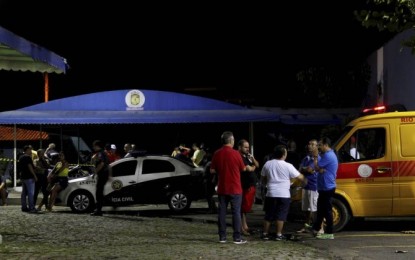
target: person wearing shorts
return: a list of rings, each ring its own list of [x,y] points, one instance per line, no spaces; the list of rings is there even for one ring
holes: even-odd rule
[[[59,160],[52,171],[53,172],[50,172],[47,178],[50,184],[47,189],[50,189],[50,195],[49,202],[47,206],[47,211],[52,211],[58,193],[67,188],[68,184],[68,180],[69,164],[65,157],[65,154],[61,151],[59,154]]]
[[[282,233],[284,225],[288,215],[291,199],[290,189],[291,179],[298,179],[306,184],[307,180],[292,164],[285,161],[287,154],[287,148],[283,145],[277,145],[275,149],[275,158],[266,162],[261,171],[261,181],[267,187],[267,191],[264,205],[265,215],[263,225],[262,239],[266,240],[270,240],[269,231],[271,223],[275,222],[276,228],[276,235],[275,240],[282,240],[286,239]]]
[[[247,213],[252,212],[252,207],[255,201],[256,187],[257,180],[256,169],[258,169],[259,165],[258,161],[249,153],[250,145],[248,141],[243,139],[238,142],[238,150],[241,155],[243,161],[245,166],[247,165],[251,166],[250,171],[241,171],[241,183],[243,191],[242,196],[241,215],[242,227],[241,231],[243,235],[248,236],[252,233],[248,226],[247,221]]]
[[[297,233],[306,233],[311,227],[313,223],[316,218],[317,206],[318,195],[317,188],[317,173],[314,167],[314,161],[313,156],[319,157],[318,150],[318,141],[315,139],[311,139],[308,143],[307,147],[308,155],[304,157],[300,164],[300,172],[306,176],[307,180],[307,185],[304,186],[302,190],[302,210],[305,214],[305,223],[303,228],[297,231]],[[323,228],[318,232],[324,233]]]

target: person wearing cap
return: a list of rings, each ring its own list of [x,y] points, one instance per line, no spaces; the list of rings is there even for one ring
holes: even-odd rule
[[[105,149],[105,151],[107,155],[109,162],[110,163],[114,162],[116,160],[120,159],[120,157],[117,153],[117,149],[115,144],[106,144]]]

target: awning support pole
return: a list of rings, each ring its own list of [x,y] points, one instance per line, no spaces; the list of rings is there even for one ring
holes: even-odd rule
[[[44,92],[45,102],[48,102],[49,98],[49,80],[48,73],[46,72],[44,72]]]
[[[250,149],[251,151],[250,152],[253,156],[254,154],[254,135],[253,130],[254,132],[253,122],[249,122],[249,135]]]
[[[14,139],[13,160],[14,182],[14,190],[16,190],[17,186],[17,127],[15,123],[14,126],[14,130],[13,134],[14,138],[12,139]]]

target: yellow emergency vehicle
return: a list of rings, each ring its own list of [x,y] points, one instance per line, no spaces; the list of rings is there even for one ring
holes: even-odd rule
[[[339,162],[336,193],[333,201],[334,231],[341,231],[352,218],[381,217],[392,217],[415,216],[415,112],[405,112],[390,112],[363,116],[356,119],[347,124],[340,138],[332,145],[337,153]]]

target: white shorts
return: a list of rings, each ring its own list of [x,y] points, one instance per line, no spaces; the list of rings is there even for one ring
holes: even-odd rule
[[[302,210],[305,211],[315,212],[317,211],[317,207],[318,193],[319,192],[315,191],[303,189],[302,192]]]

